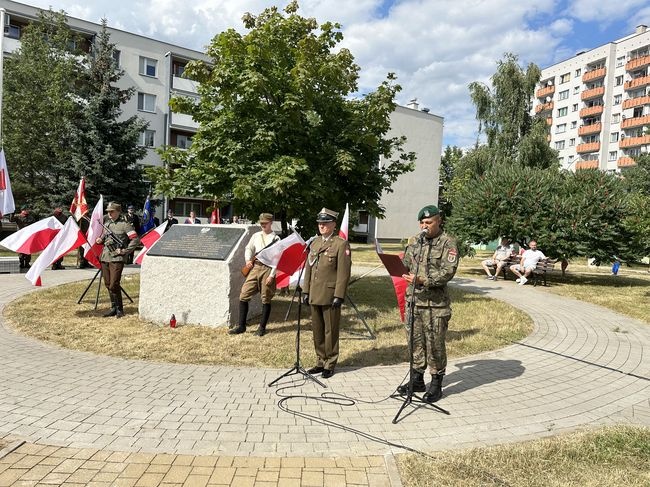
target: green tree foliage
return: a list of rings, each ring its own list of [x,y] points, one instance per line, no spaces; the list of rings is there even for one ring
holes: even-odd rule
[[[411,169],[415,154],[402,152],[403,139],[384,137],[390,127],[390,114],[395,109],[394,97],[400,88],[392,75],[373,92],[358,100],[351,97],[356,92],[359,68],[348,50],[338,46],[342,39],[339,24],[327,22],[319,27],[315,19],[299,16],[297,2],[290,2],[283,13],[273,6],[257,16],[246,14],[243,19],[247,32],[244,36],[233,29],[217,34],[206,51],[212,62],[192,61],[186,68],[186,75],[200,82],[200,100],[176,98],[170,102],[174,111],[189,113],[201,124],[189,151],[185,153],[170,149],[164,157],[171,163],[166,170],[153,171],[157,189],[168,195],[193,194],[216,199],[230,191],[237,207],[252,215],[262,210],[279,213],[285,229],[287,219],[296,218],[313,225],[314,216],[322,206],[341,210],[348,201],[352,208],[364,208],[377,217],[384,213],[379,201],[382,192],[388,191],[399,175]],[[379,166],[380,156],[386,162]]]
[[[447,217],[452,214],[452,205],[450,197],[452,190],[452,185],[455,178],[455,175],[463,156],[463,150],[456,146],[447,146],[441,158],[440,171],[440,181],[438,205],[443,214]]]
[[[90,54],[82,88],[83,103],[80,117],[74,127],[73,136],[74,152],[70,168],[70,177],[76,186],[81,176],[86,176],[87,197],[89,201],[95,201],[101,193],[107,201],[115,200],[124,203],[143,204],[148,190],[143,182],[142,169],[138,162],[146,153],[146,149],[138,144],[140,135],[146,128],[148,124],[136,116],[121,121],[122,107],[133,96],[134,88],[120,89],[116,85],[124,73],[118,66],[113,56],[115,47],[111,42],[104,19]],[[67,202],[69,191],[75,187],[69,189],[63,196]]]
[[[641,249],[641,255],[650,256],[650,155],[644,154],[635,158],[636,165],[625,169],[623,172],[623,180],[628,191],[630,192],[629,203],[630,210],[625,220],[625,225],[633,235],[634,245]]]
[[[78,40],[69,28],[64,14],[51,11],[40,12],[38,19],[24,28],[20,49],[6,59],[4,82],[3,145],[11,168],[12,186],[17,205],[29,205],[35,213],[50,214],[52,207],[61,203],[59,197],[62,188],[70,187],[68,166],[73,154],[73,147],[71,142],[72,124],[80,115],[80,106],[75,93],[82,70],[80,52],[72,48]]]

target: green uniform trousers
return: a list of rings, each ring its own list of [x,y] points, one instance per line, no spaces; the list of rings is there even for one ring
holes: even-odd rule
[[[413,320],[414,325],[413,340],[413,366],[416,371],[423,373],[428,369],[432,375],[445,373],[447,363],[446,344],[446,335],[450,316],[441,317],[435,316],[430,307],[417,307],[416,305]],[[407,317],[406,328],[407,344],[409,338],[410,311]]]
[[[339,328],[341,313],[341,308],[336,308],[329,306],[311,305],[311,312],[313,336],[314,344],[317,357],[317,366],[321,366],[329,370],[334,370],[339,356]]]
[[[257,293],[261,293],[261,299],[263,304],[270,304],[275,293],[276,287],[275,279],[272,280],[270,284],[266,284],[266,280],[271,272],[271,268],[260,263],[256,262],[247,277],[240,291],[240,301],[249,302]]]

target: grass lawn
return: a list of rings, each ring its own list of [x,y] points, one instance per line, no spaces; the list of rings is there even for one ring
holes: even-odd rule
[[[128,358],[181,363],[251,366],[286,367],[295,361],[295,327],[297,308],[295,302],[288,321],[283,321],[292,297],[280,296],[275,298],[267,336],[260,338],[254,335],[258,322],[254,317],[248,332],[239,336],[228,335],[225,327],[181,326],[175,329],[139,320],[137,313],[139,275],[123,277],[123,286],[136,302],[132,304],[125,300],[126,317],[120,319],[100,317],[108,306],[107,291],[102,287],[99,309],[93,310],[94,292],[80,305],[75,304],[88,282],[74,283],[30,294],[12,303],[4,309],[7,322],[22,333],[69,348]],[[396,365],[407,360],[406,336],[401,323],[391,282],[388,277],[364,277],[349,287],[349,294],[377,336],[377,340],[363,340],[352,332],[363,333],[365,329],[350,306],[344,306],[341,334],[340,366]],[[456,358],[503,347],[529,334],[533,324],[526,314],[504,303],[458,290],[452,290],[453,314],[447,341],[449,358]],[[309,315],[303,307],[302,320],[302,362],[307,366],[315,364]]]
[[[432,458],[411,454],[398,456],[398,463],[404,487],[436,486],[457,487],[484,487],[499,486],[522,487],[558,487],[571,486],[590,487],[613,486],[638,487],[650,485],[650,428],[618,426],[587,432],[580,432],[517,444],[439,454]]]

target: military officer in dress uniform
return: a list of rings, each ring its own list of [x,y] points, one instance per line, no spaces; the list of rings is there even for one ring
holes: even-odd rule
[[[303,302],[311,306],[312,329],[317,361],[317,365],[307,371],[312,374],[321,373],[324,379],[333,376],[339,353],[339,328],[341,313],[341,305],[343,304],[351,272],[351,254],[348,242],[334,234],[338,213],[324,207],[317,216],[317,220],[320,236],[313,241],[309,253],[305,272]]]
[[[121,205],[111,201],[107,206],[107,214],[104,218],[104,231],[101,237],[96,239],[96,243],[104,245],[100,259],[102,268],[102,272],[106,288],[108,289],[111,300],[111,308],[103,317],[115,316],[120,319],[124,314],[120,281],[127,255],[133,253],[139,242],[137,234],[131,223],[129,223],[121,213]]]
[[[271,311],[271,301],[275,293],[275,277],[276,269],[266,266],[254,258],[261,250],[281,240],[272,230],[273,217],[272,213],[262,213],[259,217],[259,224],[263,230],[254,234],[245,248],[245,255],[246,267],[249,271],[240,293],[239,319],[237,327],[229,330],[229,334],[238,334],[246,332],[246,326],[249,302],[257,293],[261,293],[262,307],[262,315],[259,328],[256,333],[257,336],[264,336]]]
[[[415,293],[415,306],[413,310],[409,309],[407,321],[407,340],[409,335],[410,324],[413,323],[413,372],[413,391],[420,392],[426,391],[422,398],[429,403],[438,401],[442,396],[442,384],[447,365],[446,344],[446,334],[451,313],[450,300],[446,285],[454,277],[458,264],[458,250],[456,241],[441,230],[441,217],[436,206],[431,205],[423,207],[418,214],[421,233],[409,239],[402,262],[410,273],[402,276],[409,283],[406,294],[407,304]],[[425,388],[424,373],[427,366],[433,378],[428,388]],[[399,394],[405,394],[408,390],[408,384],[398,387]]]

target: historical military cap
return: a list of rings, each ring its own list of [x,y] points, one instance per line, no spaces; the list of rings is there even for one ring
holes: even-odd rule
[[[131,209],[135,209],[134,205],[131,204],[127,206],[127,210]]]
[[[121,205],[115,202],[109,202],[107,206],[106,211],[114,211],[121,212],[122,210]]]
[[[332,222],[336,222],[338,215],[338,213],[333,211],[326,208],[322,208],[322,210],[318,213],[316,222],[319,223]]]
[[[419,211],[418,216],[418,221],[422,220],[424,218],[428,218],[439,214],[439,210],[437,206],[433,205],[429,205],[424,207]]]
[[[270,213],[261,213],[259,216],[259,223],[263,223],[272,222],[273,220],[273,215]]]

